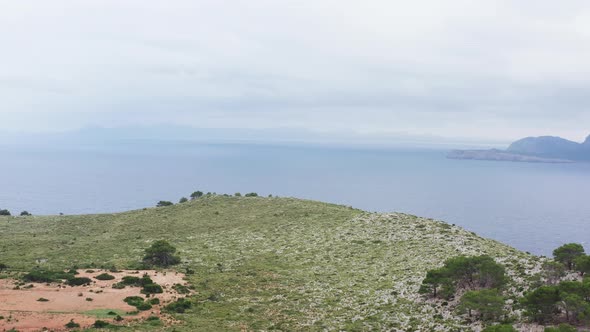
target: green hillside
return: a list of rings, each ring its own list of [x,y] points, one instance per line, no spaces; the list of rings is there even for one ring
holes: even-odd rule
[[[167,329],[179,331],[304,330],[367,330],[472,330],[462,319],[448,313],[443,305],[428,303],[417,292],[427,270],[442,265],[444,260],[462,254],[473,255],[490,254],[505,266],[510,277],[512,294],[522,292],[533,269],[539,264],[538,259],[495,241],[481,238],[470,232],[442,222],[401,214],[375,214],[337,205],[287,198],[234,197],[210,196],[174,206],[133,211],[117,214],[66,216],[0,217],[0,261],[17,270],[28,270],[38,265],[50,268],[91,267],[109,267],[126,268],[136,266],[145,248],[154,240],[165,239],[177,247],[183,261],[176,269],[195,271],[187,277],[198,293],[192,300],[195,304],[191,310],[176,316],[184,323]]]

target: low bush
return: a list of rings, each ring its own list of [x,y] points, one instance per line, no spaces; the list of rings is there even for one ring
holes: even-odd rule
[[[127,286],[126,285],[120,282],[118,283],[116,283],[112,285],[112,288],[115,289],[123,289]]]
[[[190,289],[187,287],[181,284],[174,284],[172,288],[175,290],[180,294],[188,294],[190,293]]]
[[[76,328],[80,328],[80,324],[76,323],[73,319],[71,320],[66,324],[65,323],[65,327],[71,329]]]
[[[125,285],[134,286],[139,286],[140,284],[140,279],[139,277],[131,276],[124,276],[122,279],[121,284]]]
[[[95,279],[100,280],[114,280],[115,278],[116,277],[107,273],[103,273],[101,274],[96,276]]]
[[[164,307],[164,311],[172,313],[184,313],[186,310],[191,308],[192,304],[189,300],[185,298],[181,298],[176,301],[171,303]]]
[[[149,284],[144,285],[141,291],[141,293],[146,294],[158,294],[163,293],[163,290],[161,286],[157,284],[153,283]]]
[[[149,300],[149,303],[153,305],[157,305],[160,304],[160,300],[157,298],[153,298]]]
[[[68,272],[58,271],[52,271],[40,269],[35,269],[23,276],[23,280],[29,282],[43,283],[58,282],[70,279],[74,277],[74,274]]]
[[[142,297],[136,296],[125,297],[124,302],[125,302],[130,305],[136,307],[145,301],[144,300]]]
[[[94,328],[105,328],[110,326],[110,324],[108,322],[100,320],[96,320],[93,325]]]
[[[146,311],[152,309],[152,305],[150,303],[146,302],[142,302],[142,303],[136,306],[137,309],[141,311]]]
[[[92,283],[92,281],[90,278],[84,277],[74,277],[67,280],[67,284],[71,286],[77,286],[88,285]]]

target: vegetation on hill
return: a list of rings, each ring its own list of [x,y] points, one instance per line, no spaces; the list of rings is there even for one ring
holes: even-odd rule
[[[487,319],[496,320],[497,311],[478,312],[482,304],[476,300],[482,295],[494,302],[500,297],[508,303],[516,304],[526,291],[534,287],[535,279],[545,261],[492,240],[482,238],[458,227],[441,222],[398,213],[382,214],[369,213],[344,206],[287,198],[270,198],[204,194],[197,193],[184,203],[115,214],[72,216],[42,216],[21,219],[0,217],[0,248],[3,263],[11,267],[11,271],[29,271],[37,267],[45,271],[58,271],[75,266],[82,268],[141,268],[148,248],[158,247],[161,239],[177,249],[166,252],[181,259],[173,268],[187,273],[188,280],[196,293],[165,309],[184,323],[170,328],[179,331],[210,330],[337,330],[358,331],[381,330],[439,330],[470,331],[488,324]],[[450,279],[447,287],[456,291],[452,295],[434,298],[419,292],[428,271],[442,268],[442,277]],[[524,321],[523,310],[510,304],[500,319],[516,323]],[[476,271],[459,272],[464,264]],[[492,279],[480,277],[484,270]]]

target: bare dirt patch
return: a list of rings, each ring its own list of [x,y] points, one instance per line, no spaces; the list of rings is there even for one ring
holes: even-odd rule
[[[83,328],[88,327],[98,319],[121,325],[125,325],[142,320],[150,316],[158,316],[164,321],[169,320],[162,316],[161,307],[178,298],[187,296],[173,289],[173,285],[177,284],[186,285],[183,274],[172,271],[163,272],[151,271],[130,271],[110,272],[102,270],[87,271],[79,270],[77,277],[87,277],[93,280],[91,285],[74,287],[56,283],[49,284],[37,283],[28,283],[15,290],[18,281],[9,279],[0,279],[0,317],[0,331],[14,329],[21,331],[39,331],[44,328],[56,331],[66,330],[65,325],[72,319]],[[141,277],[147,273],[152,280],[163,288],[164,293],[152,295],[147,299],[156,298],[160,299],[160,305],[155,305],[149,310],[136,313],[137,309],[124,302],[125,298],[131,296],[140,296],[146,299],[146,295],[140,294],[141,288],[128,286],[122,289],[113,289],[113,285],[121,281],[124,276],[132,276]],[[103,273],[108,273],[114,276],[114,280],[96,280],[96,276]],[[124,319],[118,323],[114,321],[115,315],[107,315],[111,311],[118,314]]]

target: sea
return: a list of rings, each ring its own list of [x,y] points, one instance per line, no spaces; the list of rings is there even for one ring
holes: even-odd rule
[[[160,200],[176,201],[196,190],[221,194],[256,192],[260,195],[303,198],[341,204],[376,212],[400,212],[441,220],[461,226],[482,236],[501,241],[518,249],[540,255],[551,255],[553,249],[564,243],[581,242],[590,252],[590,163],[554,164],[504,162],[446,159],[446,149],[362,147],[315,145],[171,142],[143,141],[108,145],[62,146],[0,146],[0,209],[9,209],[14,215],[26,210],[36,215],[111,213],[153,206]]]

